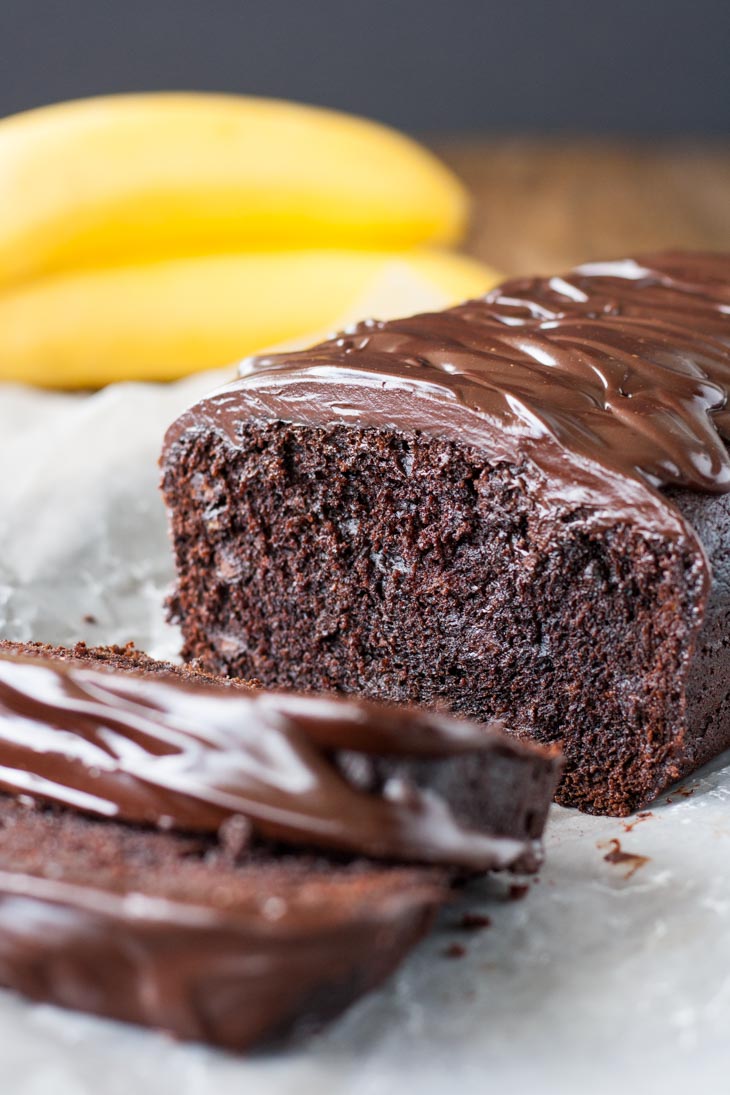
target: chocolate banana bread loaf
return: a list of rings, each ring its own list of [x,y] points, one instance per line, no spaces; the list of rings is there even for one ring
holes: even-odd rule
[[[243,363],[241,378],[189,409],[168,431],[161,464],[178,574],[170,611],[182,626],[185,656],[211,672],[258,677],[267,687],[323,689],[436,706],[483,720],[502,717],[520,737],[561,744],[568,760],[557,800],[587,811],[622,815],[647,804],[667,786],[730,744],[730,465],[725,443],[730,431],[730,255],[667,253],[580,267],[562,277],[509,281],[483,298],[446,311],[390,322],[368,321],[311,350]]]
[[[325,697],[276,695],[151,659],[132,648],[58,648],[0,642],[0,984],[41,1000],[145,1025],[235,1049],[264,1045],[317,1028],[383,979],[427,929],[456,874],[494,868],[535,868],[538,843],[561,764],[555,752],[515,743],[495,727],[476,726],[439,715]]]

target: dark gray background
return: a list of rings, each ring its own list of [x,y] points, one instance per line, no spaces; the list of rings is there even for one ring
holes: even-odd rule
[[[730,0],[389,0],[117,0],[0,0],[0,114],[60,99],[111,91],[174,88],[225,90],[289,97],[368,114],[406,128],[419,131],[500,132],[727,133],[730,129]]]

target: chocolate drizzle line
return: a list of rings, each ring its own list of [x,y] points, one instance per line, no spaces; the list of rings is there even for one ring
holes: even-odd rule
[[[676,508],[656,488],[672,485],[705,492],[730,491],[730,459],[722,438],[730,438],[730,255],[670,252],[578,267],[563,277],[519,279],[504,283],[485,297],[447,310],[389,322],[367,321],[307,351],[244,361],[241,377],[182,416],[167,433],[166,448],[187,432],[213,426],[236,444],[242,422],[260,420],[326,427],[336,423],[419,432],[475,446],[492,458],[537,468],[545,501],[587,510],[598,524],[640,516],[646,528],[674,537],[693,535]]]
[[[534,855],[530,841],[490,835],[458,819],[442,797],[403,778],[391,778],[375,792],[360,789],[347,774],[353,756],[366,765],[370,757],[408,763],[436,760],[440,763],[488,752],[520,752],[519,744],[505,741],[496,726],[482,727],[436,715],[337,699],[198,687],[178,679],[111,672],[37,658],[3,655],[0,659],[0,789],[57,803],[98,816],[189,831],[215,832],[227,818],[243,814],[259,836],[278,841],[322,847],[383,859],[448,864],[476,870],[510,866]]]

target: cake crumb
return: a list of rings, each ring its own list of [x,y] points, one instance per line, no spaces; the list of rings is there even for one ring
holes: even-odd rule
[[[459,926],[464,930],[471,931],[483,930],[491,926],[492,922],[490,917],[480,913],[467,911],[462,915]]]
[[[630,879],[636,872],[640,868],[650,861],[650,857],[622,850],[620,841],[613,837],[607,844],[602,842],[597,845],[600,848],[611,847],[603,859],[610,864],[622,864],[627,865],[628,869],[624,876],[626,880]]]
[[[461,944],[457,942],[453,942],[446,947],[442,953],[444,957],[451,958],[462,958],[466,953],[466,948]]]
[[[90,625],[94,625],[98,624],[98,620],[96,616],[90,613],[85,613],[82,618],[82,622]]]
[[[515,901],[523,899],[527,896],[530,888],[528,884],[512,883],[509,887],[506,900]]]
[[[623,826],[625,832],[631,832],[639,824],[654,816],[651,811],[645,811],[643,812],[639,812],[632,821],[624,823]]]
[[[671,804],[673,802],[674,798],[678,796],[684,798],[690,797],[695,793],[695,788],[689,788],[683,785],[672,791],[672,793],[665,800],[667,804]]]

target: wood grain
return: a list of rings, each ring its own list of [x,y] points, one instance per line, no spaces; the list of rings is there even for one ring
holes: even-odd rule
[[[730,145],[724,142],[616,142],[581,139],[494,139],[488,140],[451,140],[436,142],[436,150],[457,171],[474,195],[473,222],[466,249],[506,273],[553,273],[590,259],[614,257],[653,248],[680,247],[730,250]]]

